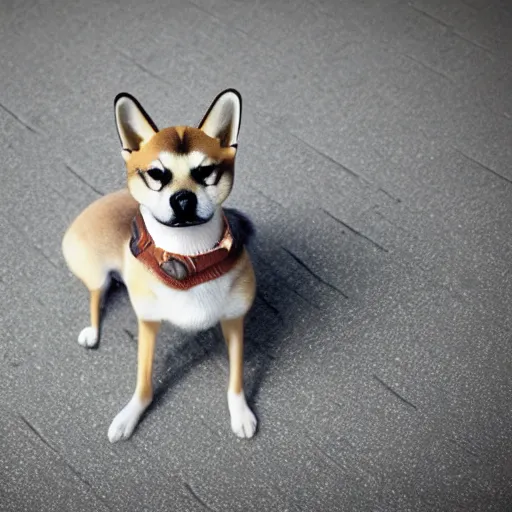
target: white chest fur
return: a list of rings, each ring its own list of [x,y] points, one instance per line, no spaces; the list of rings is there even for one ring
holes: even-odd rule
[[[217,279],[195,286],[188,290],[176,290],[155,279],[151,279],[148,284],[150,293],[142,296],[131,295],[131,301],[138,317],[150,321],[168,321],[182,329],[195,331],[208,329],[213,326],[222,318],[234,318],[245,313],[245,301],[232,292],[233,285],[238,273],[236,267],[229,272]],[[218,211],[209,223],[191,228],[172,228],[159,224],[142,206],[141,210],[148,230],[157,246],[171,252],[190,255],[205,252],[213,247],[220,238],[223,230],[222,212]]]
[[[223,317],[230,316],[231,302],[230,292],[235,276],[235,271],[231,272],[219,278],[183,291],[173,289],[160,282],[154,282],[151,288],[155,295],[155,300],[147,302],[143,316],[148,319],[168,321],[182,329],[195,331],[208,329],[214,325]]]

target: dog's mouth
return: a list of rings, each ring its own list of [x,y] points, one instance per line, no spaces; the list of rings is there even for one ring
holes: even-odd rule
[[[174,218],[169,221],[163,221],[159,219],[156,219],[158,222],[169,227],[177,228],[188,227],[196,226],[204,224],[211,220],[213,216],[213,214],[208,217],[209,218],[204,218],[196,217],[193,219],[186,219]]]

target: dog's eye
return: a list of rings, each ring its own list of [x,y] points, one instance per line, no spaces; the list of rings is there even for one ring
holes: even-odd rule
[[[148,170],[147,169],[147,174],[153,179],[159,181],[163,181],[164,177],[165,177],[166,171],[156,168],[152,168]]]
[[[217,169],[217,165],[212,164],[212,165],[198,167],[191,170],[191,176],[197,183],[209,185],[211,180],[207,181],[210,176],[212,176]]]
[[[145,171],[138,171],[139,176],[140,176],[148,188],[154,191],[159,191],[172,180],[172,175],[170,171],[166,169],[164,170],[157,168],[151,168]]]

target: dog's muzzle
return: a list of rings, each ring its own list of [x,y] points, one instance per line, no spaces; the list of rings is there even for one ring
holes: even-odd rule
[[[175,222],[172,224],[183,224],[196,223],[198,219],[196,214],[197,206],[197,197],[193,192],[186,190],[180,190],[172,195],[170,198],[170,204],[175,216]]]

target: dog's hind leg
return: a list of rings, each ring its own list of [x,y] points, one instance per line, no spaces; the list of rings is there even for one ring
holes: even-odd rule
[[[221,327],[227,345],[229,360],[229,381],[227,397],[229,410],[231,418],[231,426],[233,431],[238,437],[245,438],[250,438],[254,435],[257,425],[257,421],[253,413],[246,402],[243,386],[243,346],[244,318],[240,317],[235,319],[226,319],[221,321]]]
[[[78,337],[78,343],[83,346],[91,349],[97,345],[99,338],[100,316],[102,294],[106,286],[98,289],[90,290],[90,326],[84,328],[80,333]]]
[[[63,253],[67,264],[69,268],[85,285],[89,291],[90,297],[90,325],[82,330],[78,337],[78,343],[84,347],[91,348],[97,345],[99,338],[100,317],[101,301],[103,293],[107,288],[110,282],[109,275],[109,270],[103,261],[74,235],[68,232],[64,238],[63,243]]]
[[[131,399],[125,407],[119,412],[110,425],[108,432],[108,439],[113,443],[120,440],[129,438],[137,425],[142,415],[153,399],[152,376],[153,359],[157,335],[160,327],[160,322],[146,321],[139,319],[138,354],[137,385],[134,393]]]
[[[120,263],[104,255],[92,243],[88,244],[70,228],[64,237],[62,245],[63,254],[67,264],[72,273],[82,281],[89,291],[90,299],[90,325],[82,330],[78,337],[78,343],[83,346],[89,348],[95,347],[99,341],[100,313],[102,296],[110,284],[110,273],[119,267]]]

